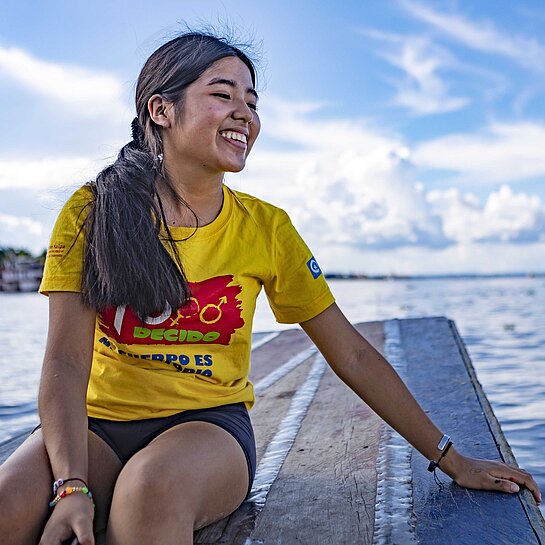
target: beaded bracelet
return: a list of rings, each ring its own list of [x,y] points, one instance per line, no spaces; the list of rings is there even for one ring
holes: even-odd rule
[[[53,483],[53,495],[55,496],[57,492],[58,489],[65,484],[71,481],[77,481],[81,482],[84,486],[88,486],[86,482],[83,479],[79,478],[69,478],[65,479],[59,479]]]
[[[69,495],[76,492],[80,492],[86,495],[90,500],[94,509],[95,505],[92,494],[87,486],[78,487],[74,487],[68,486],[64,491],[57,495],[55,497],[49,504],[50,507],[54,507],[57,503]]]

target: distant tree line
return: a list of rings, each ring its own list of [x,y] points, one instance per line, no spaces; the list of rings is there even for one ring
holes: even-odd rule
[[[27,258],[32,259],[42,264],[45,262],[46,250],[44,250],[41,254],[35,255],[26,249],[22,248],[4,247],[0,245],[0,267],[7,261],[13,260],[13,259],[26,257]]]

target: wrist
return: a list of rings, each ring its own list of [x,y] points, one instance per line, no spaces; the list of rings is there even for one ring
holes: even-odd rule
[[[463,465],[464,457],[456,451],[453,445],[442,459],[438,467],[442,472],[446,474],[454,480],[456,480],[456,476],[459,472],[462,465]]]
[[[84,486],[88,488],[87,481],[79,477],[68,477],[70,478],[60,479],[54,481],[53,486],[53,494],[54,496],[59,493],[65,490],[71,483],[75,486]]]
[[[66,498],[70,496],[79,497],[82,495],[86,496],[91,503],[94,510],[95,505],[91,491],[89,490],[87,486],[72,486],[68,485],[59,487],[55,496],[49,503],[49,507],[54,507],[61,501]]]

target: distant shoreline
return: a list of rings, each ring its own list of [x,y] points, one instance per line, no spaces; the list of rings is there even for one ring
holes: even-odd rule
[[[387,275],[343,274],[345,273],[324,273],[325,279],[344,280],[385,280],[389,281],[404,280],[420,280],[455,279],[486,279],[509,278],[545,278],[545,272],[532,272],[530,273],[492,273],[488,274],[474,273],[462,273],[458,274],[454,273],[423,275],[397,275],[393,274]]]

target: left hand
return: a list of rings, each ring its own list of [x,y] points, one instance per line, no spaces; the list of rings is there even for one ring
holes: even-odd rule
[[[459,485],[467,488],[499,491],[509,493],[518,493],[521,487],[525,487],[531,491],[536,502],[541,504],[541,492],[531,474],[524,470],[501,462],[467,457],[456,453],[444,467],[444,471]]]

